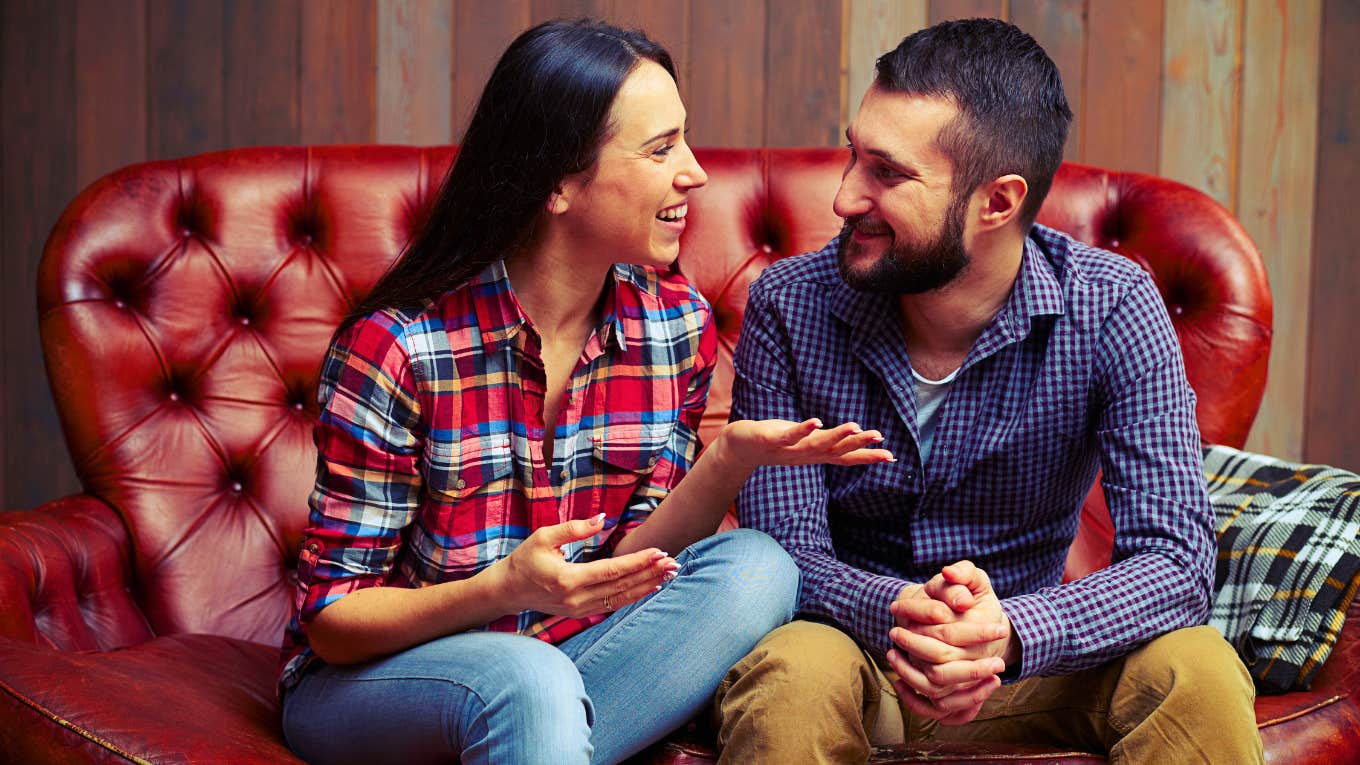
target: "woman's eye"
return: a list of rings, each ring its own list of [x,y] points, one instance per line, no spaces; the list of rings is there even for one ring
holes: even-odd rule
[[[671,144],[672,145],[666,145],[659,148],[654,151],[653,154],[655,156],[665,157],[671,152],[675,145]]]

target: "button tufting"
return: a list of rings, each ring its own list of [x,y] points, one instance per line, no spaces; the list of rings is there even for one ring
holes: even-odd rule
[[[231,483],[230,488],[233,493],[241,493],[243,490],[243,485],[240,481],[235,481]]]
[[[251,319],[247,316],[240,316],[237,320],[238,323],[243,326],[247,326],[251,324]]]
[[[177,402],[181,399],[178,393],[172,390],[169,394],[169,400]]]
[[[301,401],[292,403],[292,408],[297,411],[304,411],[304,405]]]
[[[115,307],[119,309],[123,309],[127,308],[127,304],[124,300],[120,299],[115,299],[114,303]]]

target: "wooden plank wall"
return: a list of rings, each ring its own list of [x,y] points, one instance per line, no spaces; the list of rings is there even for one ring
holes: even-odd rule
[[[1268,394],[1249,445],[1270,453],[1360,468],[1360,407],[1350,402],[1360,360],[1347,346],[1360,317],[1353,296],[1360,287],[1360,267],[1346,247],[1356,240],[1356,217],[1344,209],[1356,180],[1357,72],[1345,48],[1357,33],[1360,0],[801,0],[124,0],[8,0],[0,5],[0,173],[0,334],[3,338],[0,440],[0,496],[7,507],[28,506],[75,488],[42,370],[32,286],[42,243],[61,209],[87,183],[124,164],[234,146],[334,142],[446,143],[459,136],[495,59],[516,33],[548,17],[592,15],[648,29],[675,57],[696,145],[759,146],[835,145],[872,77],[874,59],[906,34],[940,20],[983,14],[1011,20],[1034,34],[1060,66],[1076,118],[1065,154],[1068,160],[1161,174],[1198,186],[1225,204],[1243,221],[1265,255],[1276,300],[1276,335]]]

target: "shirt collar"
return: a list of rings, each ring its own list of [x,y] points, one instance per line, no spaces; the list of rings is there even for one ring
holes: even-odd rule
[[[522,329],[537,335],[537,331],[516,297],[510,283],[504,261],[499,259],[490,264],[469,281],[468,285],[483,344],[488,352],[493,352],[514,339]],[[615,265],[611,270],[605,287],[603,321],[597,329],[602,348],[607,348],[611,343],[626,351],[628,336],[641,338],[641,310],[629,311],[627,305],[640,305],[636,296],[629,300],[625,295],[638,292],[636,288],[625,276],[624,266]],[[636,318],[632,321],[625,320],[628,315]],[[622,287],[626,284],[634,289],[628,290]]]
[[[1021,265],[1014,288],[998,317],[1003,325],[1010,330],[1013,340],[1023,339],[1029,334],[1034,319],[1041,316],[1062,315],[1065,311],[1062,286],[1055,269],[1066,260],[1066,238],[1059,238],[1056,243],[1061,252],[1054,252],[1052,259],[1041,245],[1035,234],[1025,237]]]
[[[982,347],[994,343],[998,346],[1024,339],[1030,333],[1034,317],[1050,315],[1062,315],[1065,311],[1061,284],[1055,271],[1057,267],[1039,243],[1037,234],[1025,238],[1021,265],[1015,284],[1005,304],[979,339],[977,350],[985,354],[995,349]],[[855,330],[855,342],[861,344],[885,332],[900,338],[900,332],[897,326],[898,308],[894,296],[859,291],[852,288],[841,279],[830,298],[830,311]],[[1045,229],[1046,241],[1053,243],[1053,249],[1062,251],[1053,253],[1052,260],[1060,263],[1066,260],[1066,239]],[[834,239],[826,249],[834,258],[838,251],[838,242]]]

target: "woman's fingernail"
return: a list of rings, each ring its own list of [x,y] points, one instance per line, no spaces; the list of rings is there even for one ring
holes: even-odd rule
[[[824,426],[823,422],[819,419],[815,418],[811,420],[811,421],[815,428],[822,429]]]
[[[677,574],[676,570],[671,570],[663,573],[663,581],[669,582],[676,578]]]
[[[602,522],[606,515],[606,514],[602,512],[589,519],[590,524],[598,524]]]

